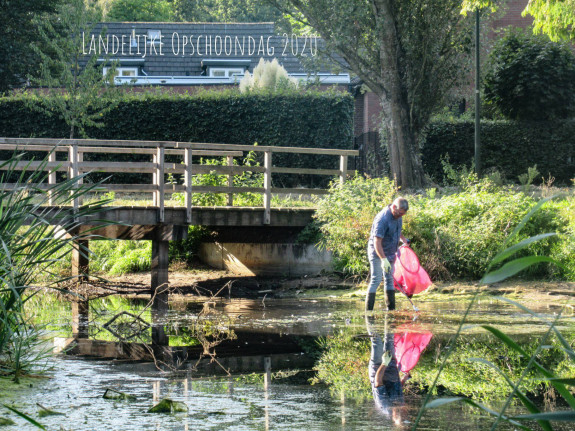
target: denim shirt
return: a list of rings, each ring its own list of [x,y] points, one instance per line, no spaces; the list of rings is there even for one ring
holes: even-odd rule
[[[370,260],[377,257],[374,245],[375,237],[379,237],[383,239],[382,243],[383,251],[388,260],[392,262],[395,260],[402,229],[402,218],[395,219],[392,214],[391,210],[391,206],[388,206],[378,213],[374,219],[371,230],[370,237],[368,244],[368,255]]]

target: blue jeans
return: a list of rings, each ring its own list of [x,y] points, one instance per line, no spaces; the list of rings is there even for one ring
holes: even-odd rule
[[[368,287],[367,293],[376,293],[377,289],[385,277],[385,290],[390,291],[394,291],[393,277],[394,265],[395,261],[390,261],[391,267],[391,271],[384,274],[381,265],[381,259],[377,255],[374,257],[370,257],[370,281]]]

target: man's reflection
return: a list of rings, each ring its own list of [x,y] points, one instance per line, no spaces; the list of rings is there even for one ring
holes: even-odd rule
[[[403,385],[411,377],[410,372],[416,364],[421,353],[429,342],[432,336],[431,332],[410,332],[408,327],[404,327],[400,334],[394,334],[393,330],[389,330],[388,317],[385,316],[383,337],[379,334],[374,325],[373,316],[366,317],[367,330],[371,340],[371,354],[369,364],[369,375],[372,388],[372,392],[377,408],[385,415],[391,418],[396,425],[401,424],[405,413],[403,393]]]

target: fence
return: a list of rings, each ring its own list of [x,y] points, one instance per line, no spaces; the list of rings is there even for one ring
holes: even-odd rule
[[[327,193],[326,189],[296,188],[278,188],[272,186],[272,173],[283,174],[338,176],[341,183],[345,182],[348,170],[348,157],[358,156],[358,151],[350,150],[302,148],[160,141],[131,141],[113,140],[17,138],[0,138],[0,150],[13,150],[32,152],[45,152],[48,156],[48,162],[21,160],[12,167],[18,170],[36,169],[41,166],[49,172],[47,183],[37,186],[47,190],[57,182],[57,172],[65,172],[70,179],[87,172],[152,174],[151,183],[147,182],[132,184],[102,184],[102,191],[149,193],[153,194],[153,205],[158,207],[158,220],[161,224],[164,220],[165,194],[169,192],[181,192],[185,195],[186,219],[188,223],[192,223],[192,193],[222,193],[228,195],[228,205],[232,206],[234,193],[259,193],[263,194],[264,216],[264,224],[270,224],[271,194],[282,193],[290,193],[304,195],[314,195]],[[274,167],[272,161],[273,153],[317,154],[339,157],[339,169],[312,169],[283,167]],[[83,156],[88,153],[99,154],[129,154],[151,156],[148,162],[123,161],[85,161]],[[192,186],[192,175],[211,173],[228,176],[227,186]],[[234,187],[234,176],[245,172],[262,173],[264,178],[264,187]],[[248,150],[263,154],[264,166],[247,166],[233,165],[234,157],[241,157]],[[193,163],[193,156],[225,157],[228,165],[205,165]],[[166,184],[167,174],[183,174],[183,184]],[[166,162],[166,155],[173,156],[180,162]],[[56,153],[65,153],[65,160],[57,160]],[[76,209],[81,203],[75,198],[73,204]],[[3,184],[5,188],[14,186],[10,184]]]

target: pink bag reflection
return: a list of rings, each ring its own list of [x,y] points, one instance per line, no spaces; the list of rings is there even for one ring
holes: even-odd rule
[[[423,291],[429,287],[432,283],[427,273],[420,264],[416,254],[408,245],[402,245],[397,252],[397,258],[395,263],[393,276],[395,288],[401,291],[410,297]]]
[[[422,332],[412,332],[396,333],[394,336],[395,351],[398,363],[402,372],[407,373],[414,368],[418,361],[421,354],[429,343],[432,337],[432,333],[428,331]]]

